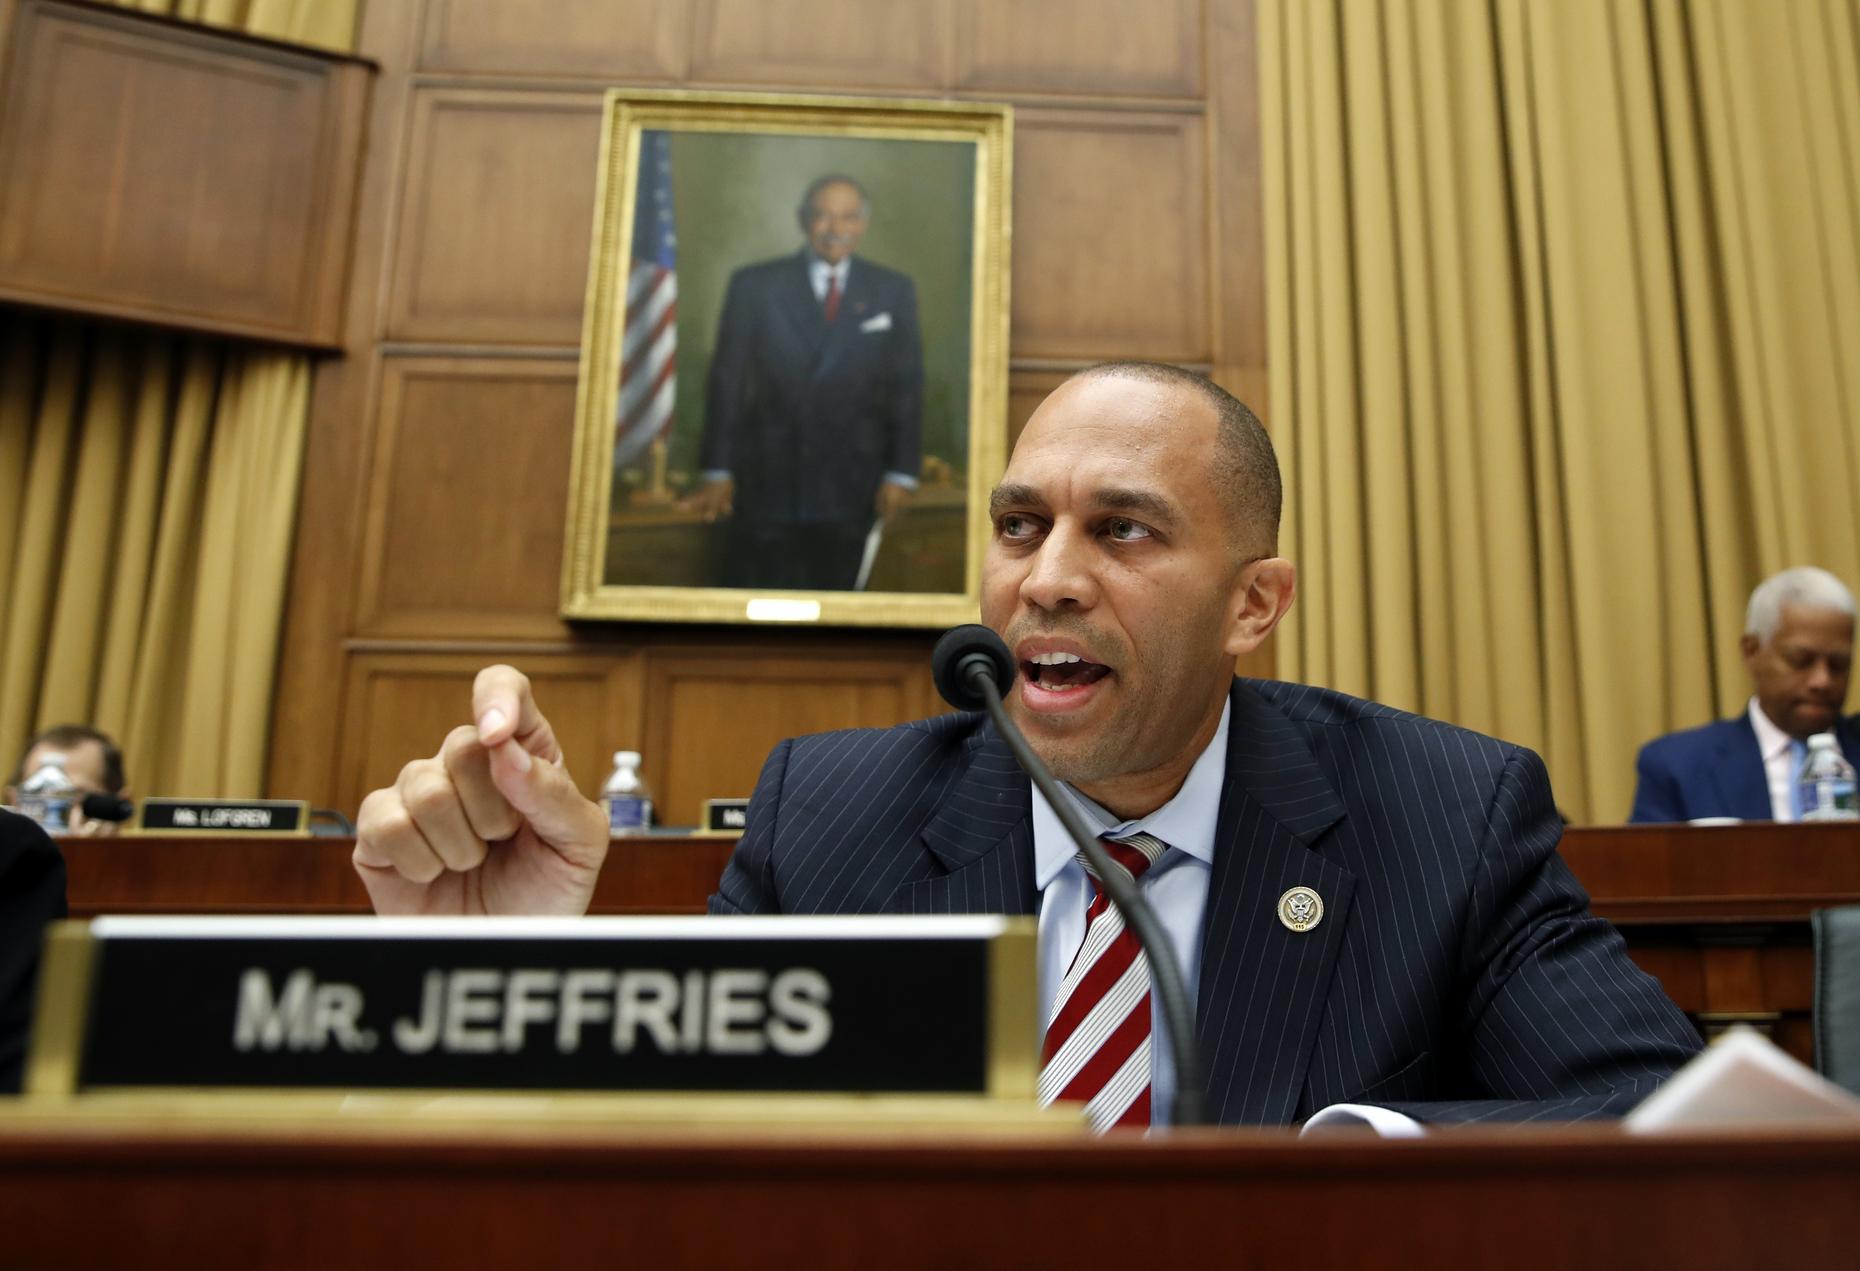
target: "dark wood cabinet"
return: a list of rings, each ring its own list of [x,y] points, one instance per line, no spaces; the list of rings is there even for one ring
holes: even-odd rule
[[[337,348],[340,332],[371,70],[367,61],[140,14],[131,10],[53,0],[20,0],[0,7],[6,38],[0,85],[0,300],[312,348]]]

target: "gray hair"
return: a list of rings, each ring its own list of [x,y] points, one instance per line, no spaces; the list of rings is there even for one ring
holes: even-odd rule
[[[859,197],[861,204],[861,215],[870,218],[871,201],[863,185],[853,177],[840,173],[829,173],[815,178],[806,188],[797,210],[797,218],[802,230],[807,230],[816,198],[822,190],[833,185],[844,185],[850,187]]]
[[[1766,643],[1780,626],[1783,606],[1790,605],[1814,610],[1836,612],[1852,618],[1856,612],[1855,600],[1848,588],[1830,572],[1814,566],[1798,566],[1775,574],[1758,585],[1750,596],[1744,632],[1762,643]]]

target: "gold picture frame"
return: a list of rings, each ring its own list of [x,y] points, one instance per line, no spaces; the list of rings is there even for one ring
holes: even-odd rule
[[[580,619],[938,628],[976,619],[982,556],[990,531],[986,500],[1005,463],[1012,108],[1001,104],[611,89],[605,100],[561,589],[562,616]]]

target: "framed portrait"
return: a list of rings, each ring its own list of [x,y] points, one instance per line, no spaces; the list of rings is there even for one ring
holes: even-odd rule
[[[974,620],[989,522],[986,501],[1005,461],[1011,108],[985,104],[617,90],[607,94],[577,399],[577,424],[562,584],[562,614],[570,618],[933,627]]]

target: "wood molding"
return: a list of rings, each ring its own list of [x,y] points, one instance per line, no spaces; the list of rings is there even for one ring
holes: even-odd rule
[[[984,0],[956,0],[953,86],[962,91],[1011,95],[1026,92],[1121,95],[1130,94],[1198,100],[1203,96],[1203,17],[1201,0],[1154,0],[1138,14],[1123,0],[1019,0],[1011,5]]]
[[[592,224],[601,106],[599,93],[518,93],[492,89],[415,89],[411,95],[410,144],[404,169],[385,335],[394,340],[563,346],[579,344]]]
[[[1211,362],[1207,279],[1215,252],[1208,226],[1203,120],[1198,115],[1026,110],[1017,115],[1015,194],[1016,217],[1011,342],[1016,357],[1090,358],[1145,357],[1177,362]]]
[[[864,0],[854,14],[836,0],[696,0],[690,78],[694,85],[781,85],[808,92],[856,89],[931,89],[947,87],[949,54],[949,0]]]
[[[371,70],[367,61],[140,15],[132,10],[51,0],[23,0],[14,8],[0,84],[0,286],[0,300],[317,349],[338,347]]]
[[[428,0],[421,28],[417,66],[422,71],[466,71],[563,77],[587,75],[609,84],[619,81],[677,81],[684,76],[688,60],[690,6],[682,0]]]
[[[543,359],[383,358],[374,418],[354,631],[365,636],[561,640],[569,630],[556,615],[558,593],[555,570],[562,549],[576,382],[575,363]]]

